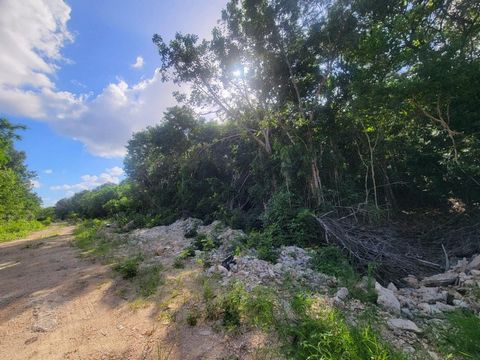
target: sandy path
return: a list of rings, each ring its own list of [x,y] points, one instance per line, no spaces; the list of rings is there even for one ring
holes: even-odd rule
[[[41,231],[26,239],[0,244],[0,359],[128,359],[155,358],[158,331],[155,330],[155,322],[151,306],[133,311],[126,301],[116,295],[116,290],[108,267],[79,256],[79,251],[71,246],[73,227],[53,227],[45,231]]]

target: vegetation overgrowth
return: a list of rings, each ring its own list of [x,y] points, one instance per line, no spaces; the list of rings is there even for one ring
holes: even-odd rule
[[[124,167],[128,176],[120,185],[106,184],[92,191],[84,191],[58,202],[55,207],[58,218],[112,218],[125,229],[166,224],[180,217],[191,216],[208,221],[219,219],[233,227],[248,230],[263,259],[275,259],[275,247],[288,244],[320,246],[325,240],[315,216],[323,214],[368,225],[388,223],[398,215],[423,213],[454,215],[468,221],[480,202],[479,132],[478,111],[480,76],[480,38],[479,5],[470,1],[356,1],[268,0],[257,2],[232,0],[226,6],[218,26],[213,29],[211,40],[200,40],[196,35],[178,33],[170,42],[156,34],[153,39],[161,60],[160,72],[166,80],[189,86],[190,94],[177,94],[178,105],[167,110],[157,125],[135,133],[128,144]]]
[[[5,222],[0,222],[0,243],[8,241],[17,239],[25,236],[29,234],[30,232],[43,229],[45,226],[43,223],[36,220],[30,220],[20,219],[18,220],[13,220]]]

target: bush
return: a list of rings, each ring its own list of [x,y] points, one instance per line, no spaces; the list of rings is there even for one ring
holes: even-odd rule
[[[353,267],[342,253],[338,247],[332,246],[317,248],[312,259],[312,267],[319,272],[336,277],[347,286],[353,285],[360,278]]]
[[[257,250],[258,258],[267,261],[274,263],[278,257],[278,245],[274,243],[272,234],[267,231],[262,232],[251,232],[246,240],[246,246]]]
[[[218,245],[214,240],[212,237],[208,237],[207,235],[203,234],[197,234],[193,243],[193,247],[197,250],[205,251],[209,251],[217,247]]]

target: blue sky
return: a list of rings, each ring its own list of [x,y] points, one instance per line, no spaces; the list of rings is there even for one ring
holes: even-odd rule
[[[132,133],[159,122],[166,107],[174,104],[171,93],[175,85],[162,83],[155,70],[159,65],[159,57],[151,40],[153,34],[157,33],[168,40],[178,31],[198,34],[202,37],[208,37],[211,29],[215,25],[227,0],[74,0],[3,0],[0,4],[0,48],[9,50],[6,56],[0,58],[0,115],[16,123],[27,125],[28,130],[23,133],[23,140],[17,143],[17,148],[26,151],[28,167],[38,173],[34,190],[42,197],[45,205],[52,205],[59,199],[80,190],[94,187],[108,181],[119,182],[124,176],[121,169],[125,152],[124,145]]]

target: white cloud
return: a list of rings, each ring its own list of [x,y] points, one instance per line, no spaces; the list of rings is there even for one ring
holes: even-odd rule
[[[172,90],[179,89],[175,85],[161,82],[161,74],[156,71],[152,78],[140,82],[130,87],[124,80],[110,84],[96,97],[83,103],[85,107],[76,117],[72,117],[65,121],[57,121],[54,125],[57,130],[84,143],[89,151],[93,154],[106,157],[119,156],[124,156],[126,152],[125,146],[132,134],[160,121],[166,108],[175,104],[172,94]]]
[[[171,83],[162,83],[160,74],[156,71],[151,78],[130,85],[122,80],[109,84],[96,96],[89,94],[77,94],[57,89],[53,80],[61,63],[66,61],[61,54],[62,47],[73,39],[67,27],[71,9],[63,0],[0,0],[0,48],[5,50],[0,55],[0,109],[6,114],[28,117],[47,122],[62,134],[82,142],[91,154],[107,157],[123,156],[126,152],[125,146],[132,133],[143,129],[160,121],[166,108],[175,104],[171,91],[179,89]],[[145,63],[140,55],[132,67],[139,68]]]
[[[45,169],[43,172],[46,174],[52,174],[53,172],[53,170],[51,169]]]
[[[135,63],[131,65],[131,67],[137,69],[141,69],[144,65],[144,60],[142,56],[137,56],[136,61]]]
[[[37,189],[41,187],[41,183],[37,180],[30,180],[31,185],[33,189]]]
[[[60,190],[67,191],[67,196],[71,196],[68,194],[73,194],[75,191],[90,190],[99,186],[108,183],[112,183],[117,184],[121,181],[121,177],[124,173],[123,169],[119,167],[112,167],[114,168],[109,168],[99,175],[89,175],[89,174],[81,176],[81,181],[77,183],[71,184],[67,184],[51,186],[50,190],[58,191]]]

